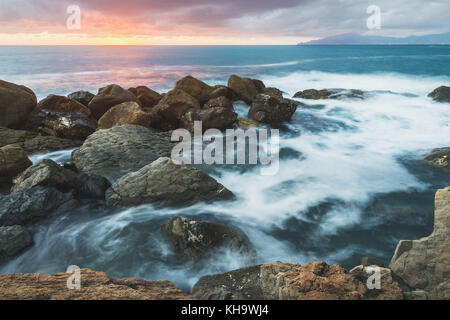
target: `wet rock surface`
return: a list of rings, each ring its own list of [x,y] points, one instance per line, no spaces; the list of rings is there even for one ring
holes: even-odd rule
[[[169,158],[159,158],[159,159],[144,167],[140,170],[126,175],[116,181],[106,193],[106,201],[108,205],[114,207],[135,206],[147,203],[163,204],[170,206],[190,205],[196,202],[208,202],[220,200],[229,200],[233,198],[232,192],[227,189],[211,177],[199,170],[185,165],[177,164]]]
[[[0,148],[0,176],[7,177],[11,178],[22,172],[32,165],[32,163],[25,152],[21,147],[14,145],[8,145]]]
[[[24,227],[15,225],[17,226],[0,227],[0,261],[13,257],[20,253],[34,243],[30,234]]]
[[[249,118],[256,121],[263,123],[278,123],[288,121],[291,119],[297,108],[297,103],[291,100],[285,99],[279,100],[270,96],[266,94],[259,94],[254,97],[252,105],[249,111]]]
[[[431,97],[434,100],[438,102],[445,102],[450,103],[450,87],[446,86],[442,86],[438,88],[437,88],[427,96]]]
[[[331,99],[364,99],[364,92],[360,90],[352,89],[324,89],[320,90],[312,89],[307,89],[309,90],[300,91],[295,94],[294,98],[310,99],[314,100]]]
[[[109,178],[116,179],[128,173],[136,171],[161,157],[170,156],[172,149],[176,144],[171,141],[171,132],[157,133],[153,132],[148,129],[141,126],[133,125],[123,125],[104,130],[100,130],[89,136],[81,147],[72,153],[72,161],[76,166],[78,170],[88,173],[101,175]]]
[[[425,157],[424,161],[428,163],[429,164],[440,167],[449,168],[450,168],[450,148],[439,148],[441,149],[436,149],[429,155]]]

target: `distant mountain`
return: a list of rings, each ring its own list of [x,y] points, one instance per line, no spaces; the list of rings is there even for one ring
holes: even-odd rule
[[[442,44],[450,44],[450,31],[449,33],[437,34],[433,34],[421,36],[411,36],[402,38],[378,36],[367,36],[354,33],[349,33],[327,37],[322,39],[309,41],[298,45],[408,45],[431,44],[437,45]]]

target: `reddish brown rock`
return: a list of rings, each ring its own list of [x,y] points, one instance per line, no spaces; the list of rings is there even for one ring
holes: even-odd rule
[[[91,117],[91,112],[87,107],[76,101],[63,96],[51,95],[40,102],[30,115],[27,122],[27,129],[36,130],[50,135],[72,139],[83,139],[93,133],[97,128],[97,121]]]
[[[0,80],[0,126],[14,128],[23,126],[29,115],[35,107],[37,103],[36,97],[32,90],[24,86],[18,85]]]
[[[125,102],[108,110],[102,117],[99,121],[99,129],[108,129],[113,127],[122,125],[127,124],[131,124],[140,125],[146,127],[150,127],[152,119],[150,114],[142,110],[142,108],[135,102]]]
[[[234,110],[234,108],[232,102],[228,98],[224,96],[222,96],[212,99],[210,99],[204,106],[203,108],[205,109],[219,107],[227,108],[233,110]]]
[[[163,96],[160,94],[149,88],[145,86],[138,86],[140,87],[132,88],[127,89],[134,94],[139,100],[141,103],[143,109],[147,111],[151,110],[153,107],[157,105],[162,98]]]
[[[161,118],[161,123],[154,125],[158,128],[163,130],[167,130],[179,128],[180,121],[183,115],[190,109],[200,109],[201,107],[199,101],[184,91],[179,89],[174,89],[166,94],[156,107],[152,110]]]
[[[191,76],[187,76],[177,82],[174,88],[175,89],[184,91],[190,95],[195,98],[202,104],[206,103],[210,98],[210,93],[212,92],[213,88],[202,81],[195,78]]]
[[[39,274],[12,274],[0,275],[0,300],[184,300],[193,299],[189,295],[185,294],[178,288],[168,281],[155,281],[151,282],[139,279],[132,278],[120,279],[111,279],[106,273],[95,271],[88,269],[81,269],[81,289],[68,290],[67,286],[67,282],[71,274],[65,273],[60,273],[51,275]]]
[[[136,96],[131,92],[122,88],[119,85],[113,84],[106,87],[100,89],[97,95],[93,98],[89,104],[89,107],[93,115],[96,119],[100,119],[109,109],[124,102],[132,101],[136,102],[140,105],[140,102]]]

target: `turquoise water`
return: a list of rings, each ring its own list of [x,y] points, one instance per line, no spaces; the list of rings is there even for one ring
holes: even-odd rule
[[[261,79],[269,86],[280,88],[288,98],[300,90],[330,88],[363,89],[371,92],[365,100],[320,101],[321,108],[298,110],[290,123],[280,126],[281,133],[280,172],[274,176],[261,176],[258,168],[250,166],[207,166],[201,167],[238,196],[236,202],[225,204],[202,204],[180,209],[156,209],[151,206],[114,210],[107,209],[101,203],[87,204],[75,211],[33,227],[36,245],[16,259],[0,266],[0,272],[61,272],[73,264],[105,271],[116,277],[141,277],[149,280],[167,279],[188,290],[201,275],[226,271],[244,266],[246,262],[234,252],[224,251],[199,266],[179,262],[159,234],[159,224],[177,214],[232,225],[242,230],[260,255],[259,262],[283,261],[304,263],[314,260],[323,260],[350,268],[363,256],[374,256],[388,264],[399,240],[420,238],[429,234],[433,229],[434,194],[437,189],[450,185],[450,170],[428,166],[420,160],[434,148],[450,146],[450,104],[432,102],[426,95],[437,87],[450,84],[450,46],[322,46],[318,47],[270,46],[244,47],[0,47],[0,79],[27,85],[41,98],[51,93],[66,94],[81,89],[94,91],[112,82],[126,87],[145,85],[161,91],[169,90],[177,80],[189,73],[211,84],[225,83],[229,75],[234,73]],[[68,159],[71,152],[65,151],[32,158],[51,157],[59,160]],[[234,105],[239,115],[245,117],[248,109],[242,102]]]

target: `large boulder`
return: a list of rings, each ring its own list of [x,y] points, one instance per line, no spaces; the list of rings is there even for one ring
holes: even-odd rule
[[[139,86],[135,88],[129,88],[128,90],[134,94],[138,99],[141,103],[143,109],[147,111],[151,110],[153,107],[157,105],[162,98],[163,96],[160,94],[149,88],[145,86]]]
[[[268,95],[279,100],[283,100],[283,92],[276,88],[271,87],[267,88],[264,88],[263,93]]]
[[[0,147],[13,144],[21,147],[27,154],[46,153],[53,151],[73,148],[81,145],[82,141],[79,140],[65,139],[52,136],[42,136],[35,132],[20,130],[16,130],[0,127]]]
[[[108,205],[113,207],[130,206],[136,206],[149,203],[176,206],[187,205],[202,201],[209,202],[217,200],[228,200],[233,198],[233,194],[216,180],[199,170],[182,164],[177,164],[169,158],[160,158],[136,172],[128,174],[116,181],[111,188],[106,191],[106,201]]]
[[[324,89],[320,90],[312,89],[307,89],[309,90],[300,91],[295,94],[294,98],[310,99],[314,100],[333,99],[340,99],[344,98],[353,99],[364,99],[364,92],[360,90],[354,89]]]
[[[202,104],[206,103],[210,98],[210,94],[213,90],[213,88],[205,83],[191,76],[187,76],[177,82],[174,89],[182,90],[198,100]]]
[[[229,109],[234,110],[234,108],[233,104],[230,99],[229,99],[225,96],[220,96],[209,100],[205,103],[203,107],[204,109],[220,107]]]
[[[221,97],[223,96],[232,101],[234,96],[237,100],[238,98],[235,92],[228,87],[223,85],[217,85],[213,87],[209,95],[209,100]]]
[[[70,193],[63,193],[54,188],[36,187],[25,191],[9,194],[11,195],[0,196],[0,226],[25,225],[48,217],[52,215],[57,215],[65,212],[69,209],[72,209],[78,205]]]
[[[188,300],[193,298],[185,294],[171,282],[167,281],[155,281],[151,282],[135,278],[117,279],[111,279],[106,273],[95,271],[88,269],[80,269],[81,283],[81,290],[68,290],[67,285],[73,273],[60,273],[51,275],[45,274],[8,274],[0,275],[0,300],[112,300]]]
[[[76,101],[82,104],[87,107],[91,101],[95,96],[95,95],[87,91],[78,91],[73,93],[72,93],[67,96],[68,98]]]
[[[123,125],[104,130],[99,130],[90,136],[79,149],[75,150],[72,154],[72,161],[76,166],[78,170],[93,174],[97,174],[114,179],[130,172],[136,171],[161,157],[170,156],[172,149],[177,143],[171,141],[171,132],[155,133],[144,127],[135,125]]]
[[[15,225],[17,226],[0,227],[0,261],[6,259],[11,258],[22,252],[25,249],[34,243],[30,234],[24,227]]]
[[[442,148],[438,149],[435,149],[430,155],[426,156],[424,160],[428,163],[435,166],[447,168],[450,168],[450,148]]]
[[[265,123],[278,123],[286,121],[290,121],[293,115],[297,109],[297,105],[294,101],[286,99],[280,100],[276,99],[266,94],[258,94],[254,99],[248,114],[250,119],[260,122]]]
[[[22,173],[13,180],[14,184],[10,192],[21,192],[38,186],[53,187],[63,192],[71,192],[78,197],[84,198],[105,199],[105,192],[110,186],[109,181],[103,177],[96,175],[89,175],[85,173],[77,173],[71,170],[67,169],[51,160],[47,159],[44,159],[37,162]]]
[[[349,273],[338,265],[328,265],[324,262],[312,262],[303,266],[296,264],[277,263],[245,268],[222,274],[202,277],[194,287],[193,292],[194,297],[199,299],[222,300],[353,300],[386,299],[403,299],[403,295],[399,285],[387,276],[382,277],[381,290],[368,290],[364,279],[360,279],[360,274],[356,275]],[[383,279],[388,279],[384,288]]]
[[[32,163],[25,152],[21,147],[14,145],[8,145],[0,148],[0,176],[9,177],[13,177],[20,173],[32,165]]]
[[[203,131],[210,129],[214,129],[223,130],[228,128],[232,128],[237,119],[237,114],[233,110],[229,108],[219,107],[212,107],[214,108],[202,109],[191,109],[185,113],[181,120],[180,127],[193,131],[195,121],[201,121],[202,125]]]
[[[175,129],[179,128],[179,124],[182,117],[189,109],[200,109],[201,106],[198,100],[184,91],[179,89],[174,89],[166,94],[159,103],[158,105],[153,108],[153,111],[158,114],[161,118],[161,122],[159,124],[155,124],[156,127],[163,130],[168,130]]]
[[[204,257],[213,250],[218,248],[225,247],[244,254],[250,253],[246,239],[236,231],[228,227],[216,224],[187,219],[182,217],[175,217],[160,226],[160,230],[162,234],[168,241],[179,255],[186,259],[198,260]]]
[[[150,114],[142,110],[141,106],[135,102],[125,102],[108,110],[100,119],[98,123],[100,129],[108,129],[113,127],[122,125],[127,124],[131,124],[140,125],[146,127],[151,127],[152,118]]]
[[[249,105],[253,102],[254,97],[259,93],[263,92],[264,86],[262,83],[249,78],[242,78],[236,75],[231,75],[228,81],[228,87],[234,91],[238,98],[243,101]]]
[[[0,127],[9,127],[13,128],[20,127],[24,124],[28,116],[35,107],[37,103],[36,97],[32,90],[24,86],[18,85],[0,80]]]
[[[136,102],[140,105],[140,102],[136,96],[131,92],[122,88],[119,85],[113,84],[100,89],[99,90],[97,95],[93,98],[89,104],[89,108],[92,112],[93,116],[97,119],[99,119],[111,108],[124,102],[132,101]]]
[[[398,244],[390,264],[390,268],[413,290],[425,290],[433,299],[450,299],[450,229],[450,187],[437,191],[435,198],[435,214],[434,231],[430,236],[417,240],[401,240]]]
[[[427,96],[431,97],[434,100],[438,102],[446,102],[450,103],[450,87],[444,86],[440,86],[442,87],[437,88]]]
[[[72,139],[83,139],[93,133],[97,128],[97,121],[91,117],[91,112],[87,107],[76,101],[63,96],[51,95],[40,102],[30,115],[27,122],[27,128],[33,130],[37,130],[54,136]]]

